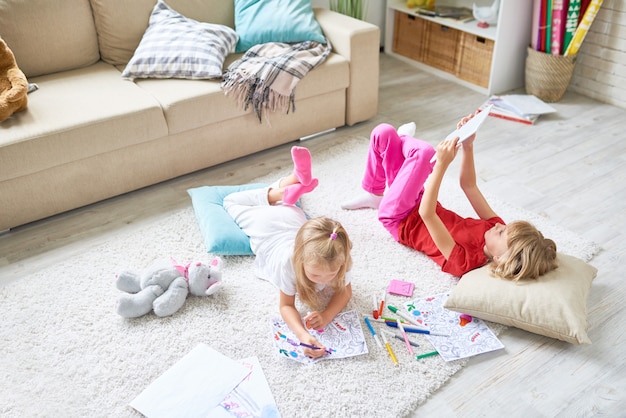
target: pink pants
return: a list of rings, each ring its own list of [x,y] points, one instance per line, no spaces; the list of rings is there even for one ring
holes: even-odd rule
[[[384,194],[378,210],[378,217],[385,228],[389,231],[396,241],[398,241],[398,228],[401,221],[405,219],[421,200],[425,181],[432,171],[434,164],[430,162],[436,151],[428,142],[408,136],[399,136],[395,128],[388,124],[383,123],[375,127],[372,132],[365,173],[362,182],[362,186],[365,191],[375,194]]]

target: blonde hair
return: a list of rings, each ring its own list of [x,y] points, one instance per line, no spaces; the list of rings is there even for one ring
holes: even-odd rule
[[[544,237],[538,229],[528,222],[524,221],[516,221],[507,225],[507,243],[508,249],[498,262],[492,262],[491,265],[492,272],[499,277],[516,281],[520,279],[535,279],[539,276],[548,272],[558,267],[556,256],[557,255],[556,244],[553,240]]]
[[[316,284],[308,279],[305,273],[304,265],[320,265],[325,266],[332,270],[339,268],[338,273],[330,285],[335,292],[345,292],[345,276],[352,266],[351,250],[352,244],[346,231],[340,223],[327,217],[317,217],[309,220],[300,228],[296,236],[294,248],[293,261],[296,278],[296,289],[301,301],[315,309],[321,309],[322,300],[316,289]]]

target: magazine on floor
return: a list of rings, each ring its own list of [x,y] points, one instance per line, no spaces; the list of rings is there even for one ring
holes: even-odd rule
[[[493,95],[479,107],[480,111],[492,105],[489,115],[530,125],[534,124],[541,115],[556,112],[556,109],[535,96],[531,95],[512,94],[499,96]]]

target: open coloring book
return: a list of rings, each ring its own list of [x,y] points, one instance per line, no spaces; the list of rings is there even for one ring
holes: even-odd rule
[[[442,306],[449,295],[448,293],[413,300],[405,305],[407,309],[415,318],[418,322],[422,323],[434,332],[446,334],[450,336],[440,336],[428,335],[427,337],[434,347],[446,362],[500,349],[504,347],[502,343],[486,324],[483,320],[446,309]]]
[[[314,363],[321,360],[344,358],[368,353],[368,351],[363,332],[359,320],[359,316],[355,310],[339,313],[332,322],[321,332],[314,330],[308,330],[312,335],[330,351],[327,355],[316,359],[309,359],[303,352],[303,348],[298,344],[300,343],[281,317],[276,315],[270,319],[270,324],[272,331],[272,336],[274,343],[279,355],[303,363]]]

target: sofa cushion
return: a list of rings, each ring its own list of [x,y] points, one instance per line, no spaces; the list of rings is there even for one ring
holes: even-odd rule
[[[289,43],[300,42],[309,40],[326,43],[322,30],[315,19],[310,0],[235,0],[235,28],[240,38],[236,48],[236,52],[243,52],[255,45],[268,42],[284,42]]]
[[[157,0],[91,0],[94,18],[97,31],[101,57],[105,62],[115,65],[126,65],[131,58],[148,26],[150,16]],[[234,10],[232,1],[218,0],[168,0],[167,4],[172,8],[187,17],[198,21],[225,25],[234,28]]]
[[[122,73],[122,77],[130,79],[139,78],[171,78],[202,79],[221,78],[223,65],[225,57],[233,51],[238,39],[236,32],[231,28],[223,25],[200,22],[187,18],[171,8],[163,1],[159,0],[153,9],[148,28],[134,54]]]
[[[89,66],[99,60],[98,42],[89,0],[0,0],[0,34],[14,54],[19,67],[27,77],[31,77]]]
[[[0,138],[0,181],[19,177],[114,150],[122,149],[168,135],[167,127],[159,103],[152,97],[133,83],[121,78],[117,69],[101,61],[89,67],[30,79],[39,85],[39,89],[29,96],[29,105],[27,111],[18,113],[3,123]],[[137,161],[137,166],[157,163],[153,162]]]
[[[230,119],[240,117],[252,111],[241,109],[233,99],[225,96],[218,81],[200,80],[184,80],[170,79],[166,80],[146,79],[136,79],[135,83],[156,98],[162,106],[169,129],[170,135],[202,127],[208,124],[218,123]],[[343,57],[332,52],[323,63],[305,76],[298,84],[296,91],[296,112],[299,112],[298,104],[305,99],[335,91],[340,91],[345,97],[345,90],[349,84],[349,62]],[[240,55],[232,53],[226,60],[225,67]]]

